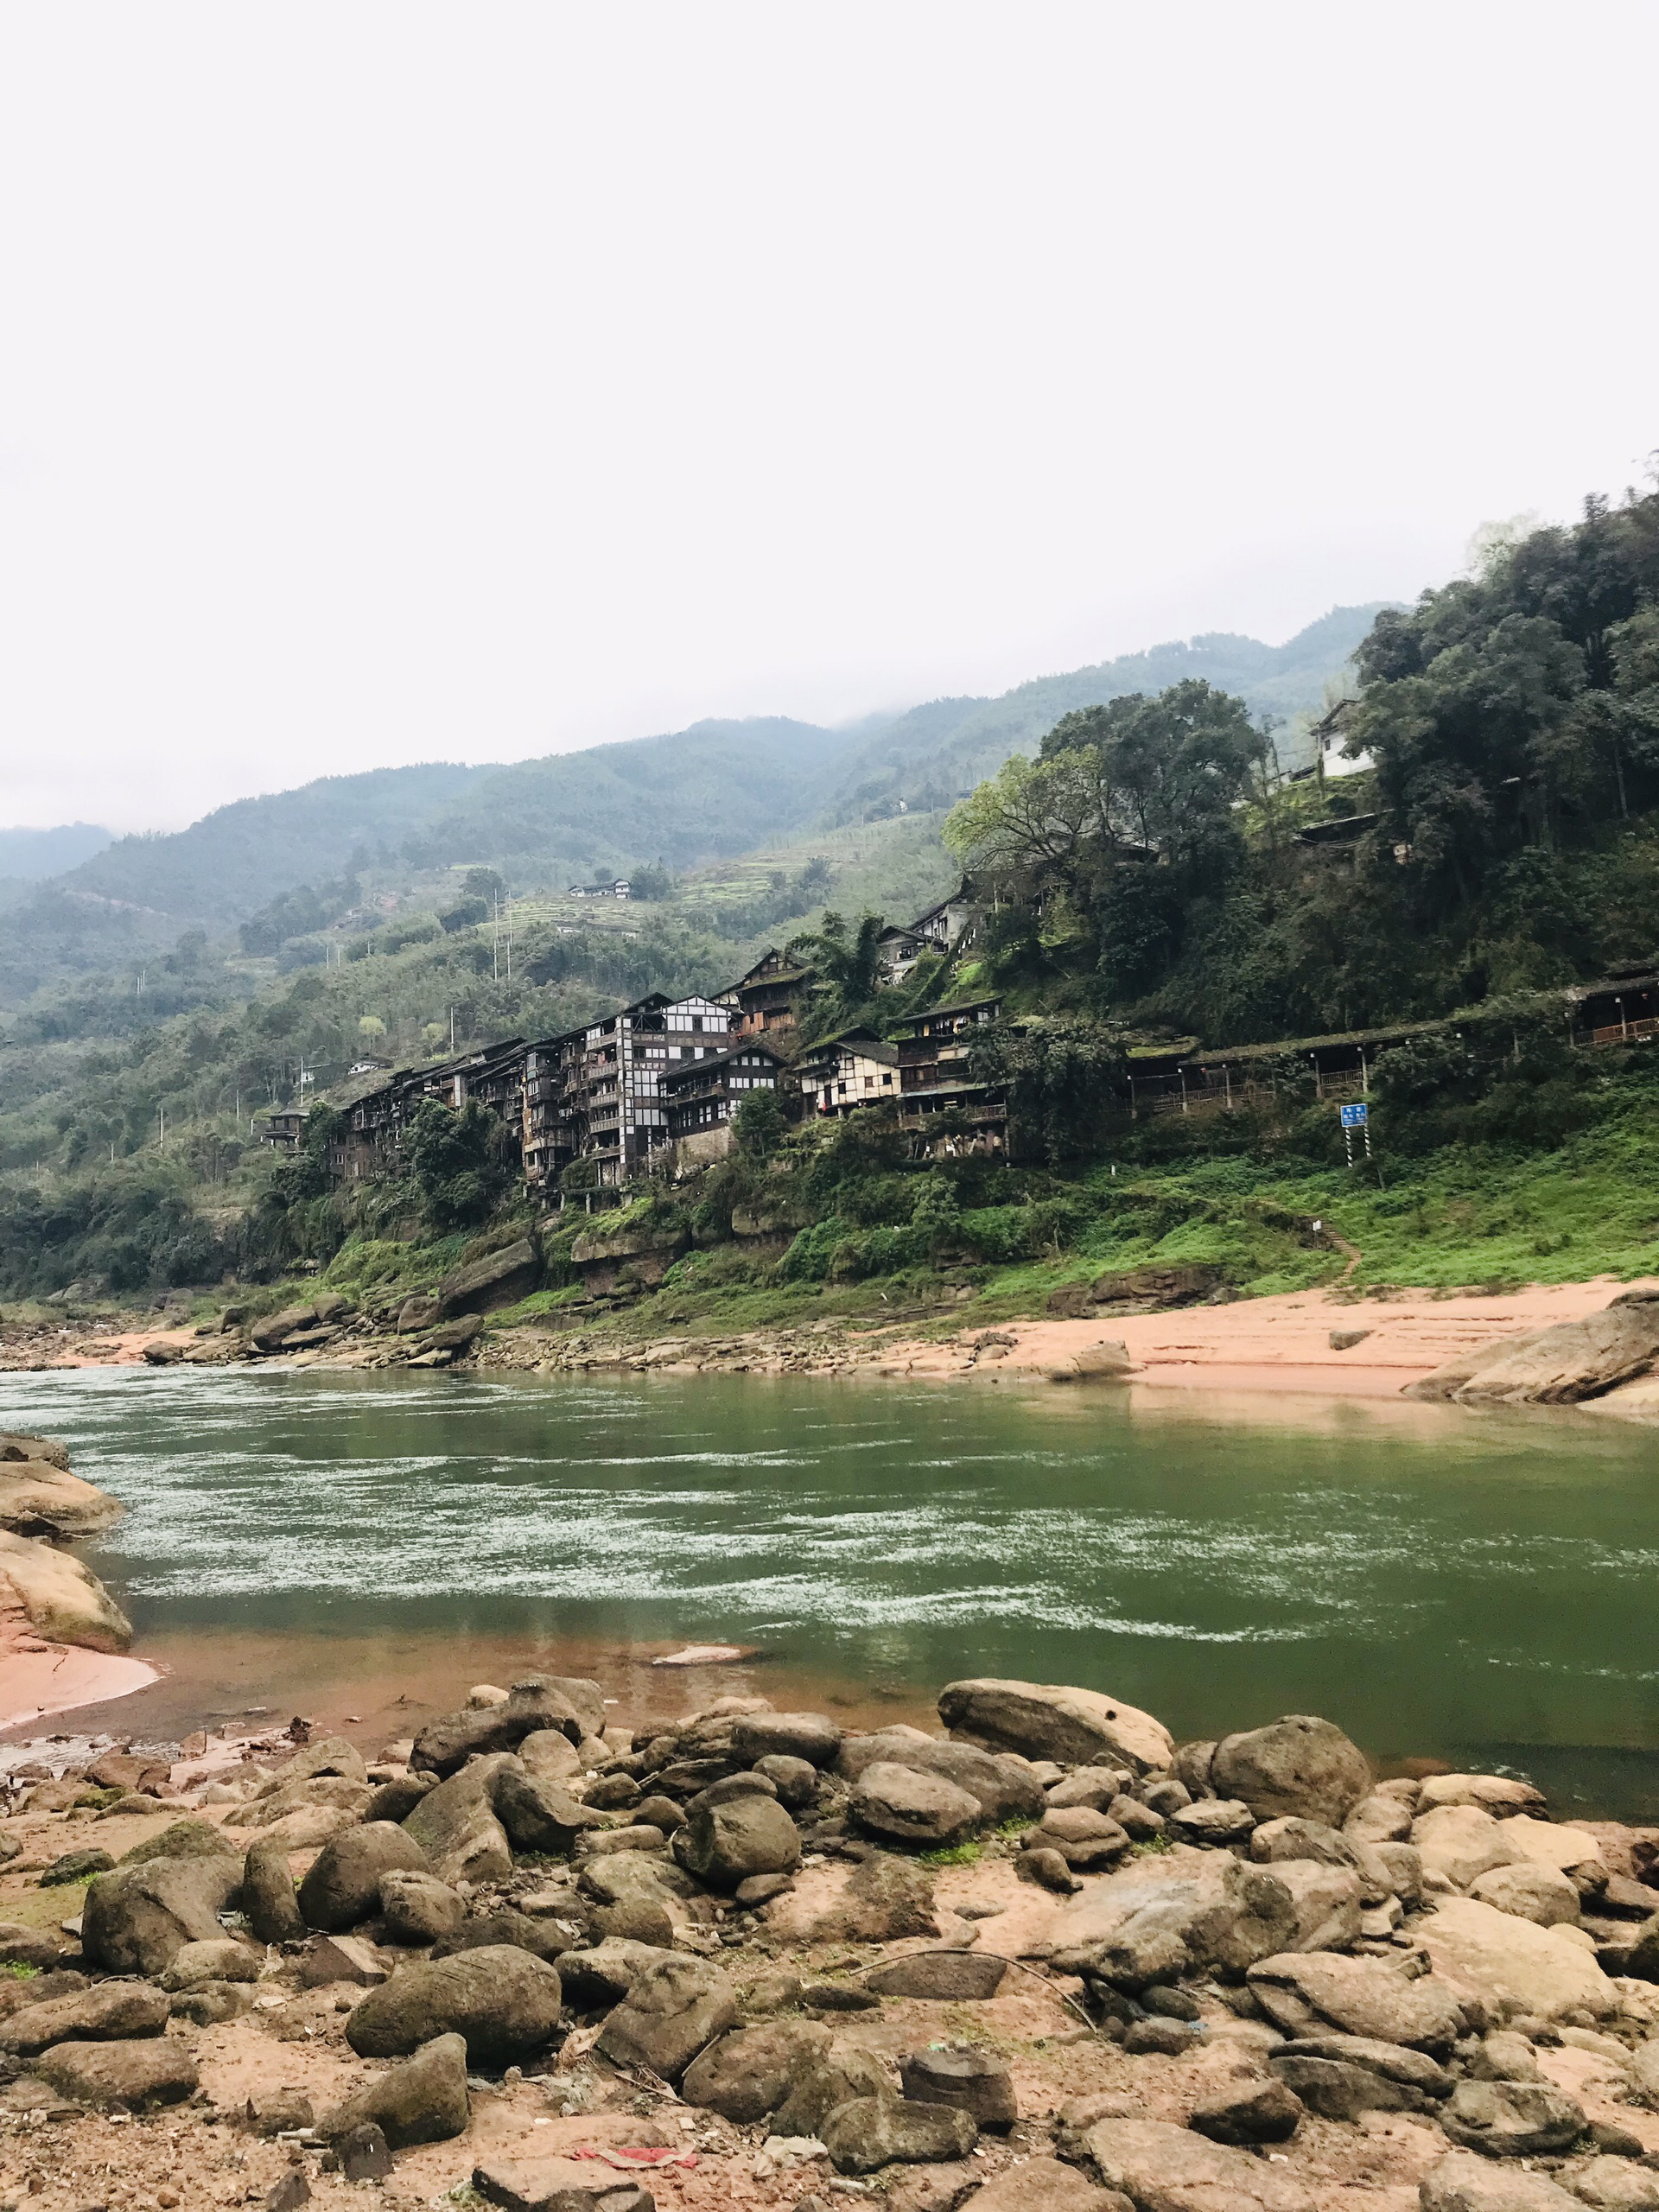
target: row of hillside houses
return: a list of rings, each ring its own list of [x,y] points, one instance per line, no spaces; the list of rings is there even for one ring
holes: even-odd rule
[[[474,1101],[499,1117],[518,1152],[530,1190],[555,1194],[572,1162],[590,1161],[594,1187],[617,1190],[664,1160],[678,1170],[709,1163],[729,1148],[732,1122],[744,1099],[757,1090],[774,1090],[789,1115],[839,1116],[882,1101],[893,1103],[918,1146],[1003,1149],[1007,1141],[1007,1098],[999,1088],[971,1081],[965,1050],[969,1034],[998,1017],[1000,1002],[988,998],[930,1010],[899,1026],[896,1042],[860,1027],[797,1054],[797,1031],[811,973],[774,948],[734,983],[713,996],[650,995],[607,1016],[547,1039],[511,1039],[466,1052],[432,1067],[394,1072],[346,1109],[346,1130],[334,1149],[334,1173],[345,1182],[376,1180],[394,1171],[404,1127],[427,1098],[458,1109]],[[886,932],[887,974],[906,976],[925,950],[950,950],[969,928],[975,909],[960,892],[904,930]],[[298,1145],[304,1132],[302,1109],[269,1115],[266,1140],[282,1148]]]

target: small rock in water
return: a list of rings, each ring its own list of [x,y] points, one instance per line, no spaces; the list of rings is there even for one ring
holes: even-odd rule
[[[657,1657],[652,1661],[652,1667],[681,1669],[708,1665],[733,1663],[754,1656],[754,1648],[714,1644],[688,1646],[675,1653]]]

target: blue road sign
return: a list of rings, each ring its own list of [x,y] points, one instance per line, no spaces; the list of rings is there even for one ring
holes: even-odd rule
[[[1341,1125],[1345,1129],[1366,1127],[1368,1121],[1368,1106],[1364,1103],[1344,1104],[1340,1108]]]

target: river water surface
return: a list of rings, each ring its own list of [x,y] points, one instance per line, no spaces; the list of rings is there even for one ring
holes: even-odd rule
[[[471,1682],[543,1667],[597,1674],[627,1719],[740,1689],[836,1706],[858,1719],[925,1719],[942,1682],[978,1673],[1086,1683],[1153,1710],[1181,1738],[1250,1726],[1287,1710],[1328,1713],[1381,1759],[1497,1764],[1534,1776],[1567,1808],[1659,1818],[1659,1449],[1649,1433],[1583,1414],[1517,1415],[1402,1404],[1118,1389],[1081,1393],[698,1377],[586,1381],[127,1369],[0,1376],[0,1426],[61,1437],[78,1471],[125,1502],[128,1517],[83,1556],[114,1590],[168,1680],[92,1716],[108,1726],[175,1731],[261,1707],[400,1733]],[[689,1640],[754,1647],[746,1664],[675,1675],[650,1663]]]

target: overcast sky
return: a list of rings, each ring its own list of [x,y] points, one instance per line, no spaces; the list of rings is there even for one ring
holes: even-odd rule
[[[1526,510],[1554,518],[1638,479],[1659,435],[1651,115],[1659,13],[1649,3],[1137,6],[943,0],[438,6],[419,0],[7,1],[0,27],[0,821],[175,827],[228,798],[346,770],[427,759],[510,760],[728,715],[781,711],[826,721],[950,691],[982,691],[1208,627],[1282,639],[1335,603],[1406,595],[1455,571],[1477,524]]]

